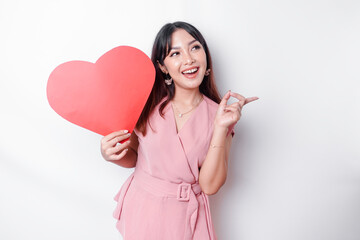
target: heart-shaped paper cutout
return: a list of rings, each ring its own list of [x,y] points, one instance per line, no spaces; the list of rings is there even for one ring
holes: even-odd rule
[[[151,61],[146,54],[135,48],[127,46],[119,46],[107,52],[98,59],[95,64],[83,61],[72,61],[64,63],[55,68],[48,79],[47,88],[47,96],[50,106],[61,116],[67,120],[75,124],[102,135],[106,135],[117,130],[125,129],[132,132],[150,93],[155,79],[155,69]]]

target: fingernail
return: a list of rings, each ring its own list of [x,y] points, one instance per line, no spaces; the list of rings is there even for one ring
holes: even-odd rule
[[[124,130],[124,133],[128,133],[128,130]]]

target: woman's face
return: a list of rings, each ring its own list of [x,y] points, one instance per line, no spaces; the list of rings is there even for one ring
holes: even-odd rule
[[[205,72],[207,67],[207,63],[206,54],[204,49],[200,42],[194,39],[188,32],[183,29],[178,29],[173,33],[171,38],[172,44],[169,53],[164,60],[164,65],[160,65],[161,70],[165,73],[169,73],[173,80],[176,88],[190,89],[194,89],[199,87],[204,77]]]

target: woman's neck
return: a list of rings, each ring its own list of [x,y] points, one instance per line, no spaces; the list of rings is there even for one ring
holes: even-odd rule
[[[202,99],[202,95],[198,89],[195,90],[176,90],[175,93],[174,98],[171,100],[174,102],[178,105],[184,106],[184,107],[188,106],[192,106],[191,107],[197,104]]]

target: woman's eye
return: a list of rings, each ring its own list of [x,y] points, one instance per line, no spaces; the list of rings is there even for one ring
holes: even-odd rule
[[[194,45],[196,46],[193,46],[192,50],[196,50],[202,48],[198,45]]]
[[[171,57],[175,56],[179,54],[179,52],[174,52],[172,53],[171,53],[170,57]]]

